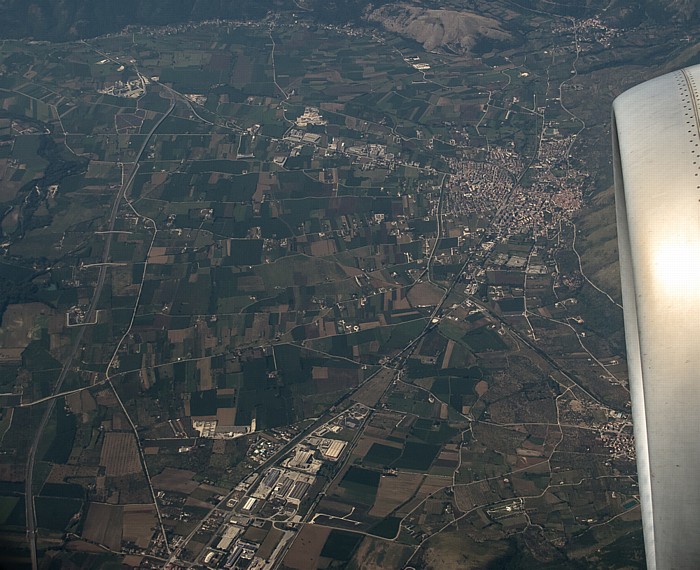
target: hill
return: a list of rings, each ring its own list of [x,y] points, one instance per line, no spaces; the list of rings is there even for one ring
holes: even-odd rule
[[[479,21],[480,2],[455,2],[451,3],[423,2],[406,3],[383,0],[266,0],[240,0],[233,2],[222,0],[123,0],[117,3],[106,0],[0,0],[0,38],[32,37],[39,40],[64,41],[90,37],[117,31],[128,25],[164,25],[218,18],[227,19],[256,19],[265,17],[270,11],[289,10],[302,10],[320,21],[342,23],[360,19],[364,14],[387,29],[415,39],[430,49],[440,46],[456,47],[460,51],[472,47],[475,37],[502,41],[505,33],[494,20]],[[541,0],[522,0],[521,7],[526,11],[538,11],[576,17],[588,17],[602,12],[606,17],[632,25],[646,21],[692,21],[700,19],[700,0],[641,0],[634,2],[615,0],[611,3],[603,0],[563,0],[557,3]],[[514,6],[510,2],[502,4],[512,10]],[[502,2],[493,1],[491,7]]]
[[[470,50],[483,38],[503,42],[511,40],[512,36],[502,29],[498,21],[472,12],[462,11],[426,9],[404,4],[393,4],[368,12],[367,19],[372,22],[376,22],[389,31],[397,33],[415,40],[428,50],[433,50],[439,47],[445,47],[460,54]]]

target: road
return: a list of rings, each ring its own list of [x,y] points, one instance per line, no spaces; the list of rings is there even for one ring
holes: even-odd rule
[[[154,125],[144,140],[135,159],[131,174],[121,186],[113,202],[109,218],[109,229],[107,235],[98,278],[86,318],[87,322],[93,320],[106,278],[114,228],[120,204],[138,171],[139,163],[154,133],[175,108],[175,99],[171,99],[171,104],[169,108]],[[36,453],[41,440],[41,436],[53,412],[57,399],[53,398],[49,402],[40,422],[33,442],[29,450],[25,474],[25,510],[27,525],[27,534],[32,566],[33,570],[38,570],[36,513],[32,488],[34,467],[36,460]],[[73,361],[79,352],[86,327],[81,327],[74,341],[73,348],[65,361],[51,395],[59,392],[72,366]]]
[[[269,458],[256,467],[245,479],[250,479],[254,474],[256,477],[255,481],[249,485],[249,492],[254,489],[266,470],[282,458],[301,441],[321,426],[331,421],[336,417],[344,412],[344,408],[341,412],[327,412],[316,419],[284,445]],[[225,496],[204,516],[190,533],[172,553],[168,564],[184,564],[178,558],[188,544],[199,531],[207,520],[218,510],[226,504],[236,490],[234,489]],[[336,402],[332,407],[337,408],[341,403],[347,400],[361,387],[384,369],[380,368],[359,385]]]
[[[460,270],[447,286],[440,301],[431,313],[424,329],[383,367],[399,371],[406,360],[416,348],[424,336],[434,329],[437,323],[433,319],[439,319],[450,296],[460,282],[461,277],[480,250],[481,242],[486,238],[482,238],[467,256]],[[511,188],[501,200],[489,224],[489,229],[495,229],[501,217],[508,207],[510,198],[526,174],[537,161],[544,134],[546,123],[542,114],[538,114],[534,109],[536,121],[541,121],[536,147],[530,159],[514,180]],[[435,244],[429,253],[425,269],[414,284],[420,282],[423,278],[432,283],[430,272],[443,231],[442,211],[445,187],[450,173],[443,172],[440,184],[440,196],[437,208],[437,232]],[[282,448],[277,454],[254,470],[259,478],[266,469],[291,449],[294,444],[307,435],[329,416],[324,415]],[[566,374],[554,360],[509,325],[504,323],[518,339],[542,357],[555,369],[561,372],[584,392],[589,393]],[[175,563],[184,548],[194,536],[201,526],[230,496],[230,493],[207,515],[171,556],[170,562]],[[307,513],[305,521],[314,514],[315,507],[324,495],[320,493]],[[336,405],[350,398],[356,390],[353,390],[338,401]],[[481,306],[484,310],[502,322],[504,322],[487,307]],[[550,88],[549,75],[547,72],[547,92]],[[284,552],[276,564],[281,563]],[[284,550],[289,548],[293,541],[291,541]],[[591,395],[592,400],[598,400]],[[255,483],[250,488],[255,488]]]
[[[582,386],[552,358],[549,354],[539,347],[530,339],[524,335],[507,321],[492,310],[489,306],[475,298],[471,297],[471,301],[486,313],[499,322],[514,337],[520,342],[525,345],[549,364],[549,366],[564,376],[575,386],[589,397],[593,401],[605,408],[612,407],[604,403]]]

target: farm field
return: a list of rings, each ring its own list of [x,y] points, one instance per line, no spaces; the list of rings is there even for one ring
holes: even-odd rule
[[[693,61],[696,23],[637,21],[602,0],[575,7],[535,0],[524,5],[500,0],[424,5],[264,1],[252,12],[244,0],[238,19],[210,16],[52,42],[6,39],[0,45],[0,541],[20,567],[83,568],[184,566],[240,569],[254,564],[290,568],[576,567],[624,568],[615,545],[635,564],[642,560],[640,514],[613,229],[608,108],[614,96],[667,64]]]

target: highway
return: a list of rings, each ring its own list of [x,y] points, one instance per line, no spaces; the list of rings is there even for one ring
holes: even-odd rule
[[[136,156],[131,174],[121,186],[113,202],[109,218],[109,227],[103,252],[99,275],[86,318],[87,322],[93,320],[106,278],[114,228],[120,204],[138,171],[139,163],[154,133],[175,108],[175,100],[173,97],[169,108],[155,123],[144,140]],[[44,430],[54,409],[57,399],[53,398],[49,402],[36,432],[34,440],[29,450],[25,474],[25,509],[27,529],[27,536],[33,570],[38,570],[37,543],[37,528],[36,513],[32,488],[33,476],[37,450]],[[80,327],[72,349],[64,363],[57,381],[51,394],[59,393],[76,356],[78,355],[86,327]]]

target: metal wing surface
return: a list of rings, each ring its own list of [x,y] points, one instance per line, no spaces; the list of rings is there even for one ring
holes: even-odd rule
[[[700,568],[700,145],[700,66],[694,66],[646,82],[623,93],[613,103],[613,135],[617,217],[624,309],[624,316],[645,542],[648,569],[681,569]]]

